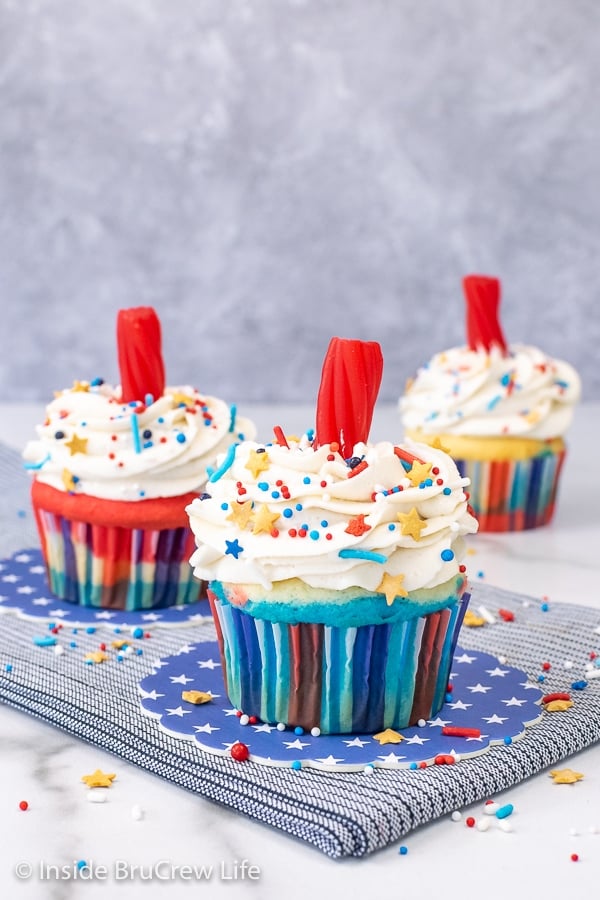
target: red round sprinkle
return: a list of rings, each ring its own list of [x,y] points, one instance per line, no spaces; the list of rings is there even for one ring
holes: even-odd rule
[[[306,537],[307,533],[307,530],[303,528],[302,528],[298,530],[298,535],[303,538]]]
[[[452,682],[450,682],[447,684],[446,691],[448,693],[452,693],[453,691],[453,686]]]
[[[27,810],[28,808],[28,802],[24,800],[21,800],[19,804],[19,808],[23,811]]]
[[[151,633],[147,632],[144,633],[144,638],[147,639],[151,638]]]
[[[320,483],[320,486],[323,488],[327,487],[327,482],[326,480],[322,480]]]
[[[466,826],[470,828],[474,827],[474,826],[476,822],[475,818],[470,816],[469,818],[468,816],[465,822]]]
[[[121,460],[118,464],[118,467],[123,467],[124,465],[124,464]]]
[[[246,488],[244,487],[239,487],[238,490],[238,495],[243,495],[247,493]]]
[[[333,536],[331,533],[326,533],[325,537],[326,537],[327,540],[332,540]]]
[[[593,651],[591,651],[589,655],[590,660],[594,660],[597,658],[597,654]]]
[[[328,454],[327,459],[329,461],[334,461],[335,457],[333,454]]]
[[[115,460],[115,454],[112,452],[111,451],[108,455],[109,459],[113,460],[114,458]]]
[[[436,484],[442,486],[444,482],[442,478],[437,478],[436,480]]]
[[[233,759],[237,761],[246,761],[249,757],[249,751],[248,746],[241,742],[234,743],[230,749],[230,754]]]
[[[576,853],[572,853],[570,857],[571,860],[575,862],[579,860],[579,855]]]
[[[239,719],[242,715],[242,711],[237,709],[235,714]]]
[[[164,436],[163,436],[161,437],[160,438],[160,443],[165,443],[167,440],[168,439]]]
[[[426,761],[423,761],[419,762],[418,766],[420,769],[424,769],[427,768],[427,763]]]
[[[433,467],[431,471],[432,471],[432,474],[437,476],[438,475],[440,470],[439,469],[438,467]]]
[[[116,441],[118,440],[118,436],[115,434],[111,435],[111,441]]]
[[[542,668],[544,671],[548,671],[551,669],[551,665],[549,662],[546,662],[542,663]]]
[[[465,573],[466,571],[466,566],[461,564],[459,567],[459,572],[461,573]]]
[[[258,720],[259,719],[255,716],[253,715],[249,717],[249,724],[253,725],[257,724]]]
[[[106,651],[106,645],[103,641],[103,643],[100,643],[99,648],[102,652]]]
[[[292,528],[288,530],[288,535],[293,538],[297,536],[297,532],[296,529]]]
[[[270,533],[273,538],[277,538],[279,535],[279,531],[277,528],[273,528]]]
[[[280,479],[278,479],[275,483],[277,487],[281,487],[283,485],[283,481]]]

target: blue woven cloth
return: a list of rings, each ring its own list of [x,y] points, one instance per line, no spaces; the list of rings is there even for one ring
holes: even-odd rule
[[[363,856],[394,842],[416,827],[463,806],[490,797],[591,744],[600,737],[600,680],[593,681],[575,697],[575,706],[566,714],[545,715],[521,740],[451,766],[432,766],[422,770],[379,770],[372,775],[265,767],[250,761],[243,764],[202,751],[194,743],[167,735],[140,710],[138,683],[158,658],[176,654],[183,644],[215,638],[209,623],[178,629],[153,630],[151,650],[132,665],[84,666],[81,654],[97,648],[98,635],[78,634],[78,654],[55,655],[34,646],[33,639],[40,631],[40,623],[22,620],[11,614],[0,615],[0,699],[176,784],[307,842],[331,857]],[[537,677],[541,659],[573,660],[570,671],[554,665],[544,684],[548,691],[568,690],[572,681],[582,677],[600,615],[593,609],[553,604],[549,612],[542,612],[538,601],[524,607],[523,598],[486,585],[474,586],[472,605],[484,604],[491,612],[501,607],[515,612],[515,621],[478,629],[462,629],[461,646],[478,648],[506,658],[509,663]],[[37,544],[28,502],[28,484],[17,454],[0,446],[0,557]]]

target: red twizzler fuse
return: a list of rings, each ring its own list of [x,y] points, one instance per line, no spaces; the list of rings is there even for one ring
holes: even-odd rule
[[[456,737],[472,737],[479,738],[481,735],[480,729],[463,727],[443,726],[441,731],[442,735]]]
[[[504,621],[509,622],[514,621],[514,614],[512,611],[505,609],[499,609],[498,612],[499,615]]]

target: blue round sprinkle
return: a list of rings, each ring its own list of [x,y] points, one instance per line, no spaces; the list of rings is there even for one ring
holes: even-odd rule
[[[90,626],[86,627],[86,633],[89,634],[93,634],[96,632],[96,628],[93,626]]]
[[[505,745],[507,746],[511,744],[512,742],[512,737],[508,736],[505,736],[503,740]]]
[[[57,440],[63,439],[65,437],[65,433],[64,432],[59,430],[60,431],[56,431],[54,435]]]
[[[389,525],[388,523],[388,530],[393,531],[397,528],[396,527],[394,523],[390,523]]]
[[[399,849],[399,855],[407,855],[408,851],[408,849],[405,845],[401,845]]]
[[[545,602],[541,604],[540,608],[542,612],[547,612],[549,609],[549,604]]]
[[[90,382],[90,386],[94,387],[102,385],[105,381],[100,377],[96,377]]]
[[[309,533],[310,538],[313,540],[318,540],[320,536],[318,531],[312,529]]]
[[[176,438],[177,442],[182,443],[186,442],[186,436],[181,433],[177,433]]]
[[[409,767],[411,770],[415,770],[419,767],[418,766],[416,762],[411,762],[409,766]]]
[[[152,431],[149,429],[145,429],[142,434],[142,437],[147,440],[149,440],[152,436]]]
[[[433,481],[431,478],[427,478],[424,482],[425,486],[431,486],[433,485]]]
[[[121,628],[117,626],[114,629],[114,633],[116,634],[120,634],[121,632]]]
[[[6,664],[5,669],[6,672],[8,673],[12,672],[13,668],[12,664]]]
[[[77,868],[77,869],[81,870],[83,868],[87,866],[87,862],[84,860],[80,860],[76,862]]]
[[[142,628],[138,626],[133,630],[132,634],[134,638],[139,639],[143,637],[144,636],[144,632]]]
[[[321,527],[326,528],[327,528],[329,523],[328,522],[327,520],[322,520],[320,524],[321,524]]]
[[[271,493],[272,498],[274,499],[278,499],[280,496],[280,491],[276,490],[273,490]]]
[[[447,693],[445,696],[445,702],[449,703],[450,702],[452,701],[452,695],[451,693]]]
[[[77,647],[77,643],[75,641],[71,641],[69,645],[71,649],[72,648],[76,648]]]
[[[310,484],[311,482],[311,480],[309,476],[305,476],[303,479],[303,483],[306,484]]]
[[[299,504],[296,504],[295,509],[298,511],[302,511],[303,507],[301,503],[297,503]]]
[[[48,630],[51,630],[55,628],[56,626],[57,625],[53,622],[49,622],[47,628],[48,626]]]
[[[299,736],[304,734],[304,729],[300,726],[296,726],[294,729],[294,733]]]
[[[445,487],[442,493],[447,496],[451,494],[452,493],[451,488],[447,487]]]
[[[454,559],[454,552],[450,549],[446,549],[441,552],[441,557],[443,561],[448,562]]]
[[[225,511],[226,510],[228,509],[228,504],[227,502],[223,502],[221,505],[221,509]]]
[[[164,417],[160,416],[162,417],[158,417],[157,421],[159,424],[163,424],[165,420],[164,421]]]
[[[285,508],[283,511],[283,516],[286,518],[290,518],[293,516],[293,512],[291,508]]]
[[[257,485],[259,489],[263,491],[267,491],[269,487],[268,483],[266,482],[258,482]]]
[[[302,768],[302,764],[300,760],[296,760],[291,763],[291,768],[296,771],[300,770]]]
[[[308,524],[306,523],[302,523],[301,528],[302,529],[308,532],[309,528]]]
[[[543,675],[538,675],[537,680],[538,682],[543,683],[545,680],[545,676]]]
[[[143,655],[143,650],[140,648],[136,648],[135,653],[138,657],[139,656]]]
[[[118,654],[117,656],[117,660],[118,662],[122,662],[124,658],[121,654]]]

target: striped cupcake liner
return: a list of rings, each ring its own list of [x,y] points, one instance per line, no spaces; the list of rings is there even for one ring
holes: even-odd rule
[[[461,475],[470,479],[470,503],[479,522],[479,531],[496,532],[532,529],[549,523],[554,513],[558,483],[565,456],[565,450],[558,453],[549,452],[526,460],[478,461],[455,459]]]
[[[125,610],[151,610],[192,603],[199,599],[200,583],[194,578],[189,559],[195,547],[193,535],[187,527],[159,530],[100,526],[71,520],[39,508],[34,509],[51,591],[60,599],[85,607]]]
[[[468,600],[468,595],[439,611],[400,622],[344,628],[312,623],[287,624],[257,619],[208,591],[217,632],[227,693],[234,707],[267,723],[282,723],[307,730],[318,726],[322,733],[373,733],[385,728],[402,728],[435,715],[444,703],[453,653]]]

